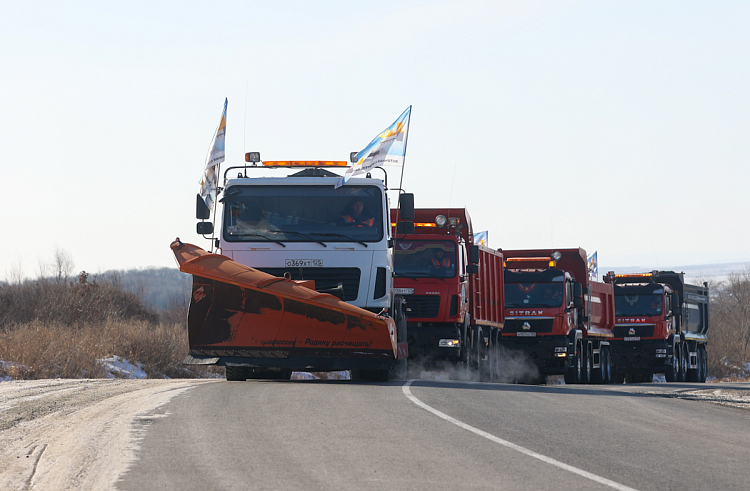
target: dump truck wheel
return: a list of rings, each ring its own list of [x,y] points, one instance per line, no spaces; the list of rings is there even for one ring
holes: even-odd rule
[[[675,344],[672,351],[673,351],[672,362],[671,366],[668,366],[665,374],[665,378],[667,382],[677,382],[679,375],[680,368],[679,365],[679,361],[681,350],[678,344]]]
[[[245,381],[249,376],[249,370],[245,367],[233,367],[227,366],[225,370],[226,381]]]
[[[689,362],[687,350],[687,346],[684,342],[680,348],[680,360],[678,376],[677,382],[685,382],[687,379],[687,374]]]
[[[577,346],[577,353],[575,357],[573,365],[567,369],[564,375],[564,379],[566,384],[581,384],[582,360],[582,352],[579,343]]]
[[[390,370],[360,370],[360,376],[363,380],[375,382],[386,382],[390,380]]]

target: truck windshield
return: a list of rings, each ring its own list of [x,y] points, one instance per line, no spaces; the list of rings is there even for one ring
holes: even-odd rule
[[[638,315],[647,316],[656,316],[661,315],[663,308],[663,296],[660,294],[638,294],[634,295],[615,295],[615,316],[634,316]]]
[[[456,243],[448,240],[398,240],[395,245],[394,269],[397,276],[416,277],[454,277],[456,273]]]
[[[553,269],[535,272],[523,272],[505,271],[505,307],[560,307],[563,303],[565,278],[563,271]]]
[[[376,186],[352,187],[348,185],[335,190],[332,186],[247,186],[237,185],[225,190],[223,229],[225,241],[237,242],[378,242],[383,238],[382,191]]]

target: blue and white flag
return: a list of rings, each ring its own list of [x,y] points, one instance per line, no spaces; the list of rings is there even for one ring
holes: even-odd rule
[[[345,184],[352,176],[365,173],[376,167],[387,166],[402,167],[404,162],[410,117],[411,106],[409,106],[396,121],[377,136],[362,150],[356,154],[356,161],[334,187],[338,188]]]
[[[201,182],[200,195],[203,199],[210,210],[213,210],[215,200],[218,181],[218,171],[214,168],[225,160],[225,136],[227,105],[228,101],[226,98],[219,126],[213,140],[210,153],[206,164]]]
[[[598,270],[597,251],[587,257],[587,264],[589,280],[592,281],[597,281],[598,277]]]
[[[474,236],[473,240],[475,245],[481,245],[487,247],[488,247],[488,231],[482,231],[484,232],[479,232],[474,234]]]

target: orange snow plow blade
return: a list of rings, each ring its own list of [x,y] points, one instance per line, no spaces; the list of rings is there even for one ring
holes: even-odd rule
[[[327,371],[357,369],[376,370],[390,370],[398,356],[395,324],[391,318],[380,316],[342,301],[331,295],[317,292],[302,285],[313,286],[313,282],[299,282],[273,276],[235,262],[225,256],[209,253],[194,245],[182,243],[177,239],[171,245],[181,272],[193,274],[193,285],[188,317],[189,346],[190,352],[185,364],[207,364],[314,371]]]

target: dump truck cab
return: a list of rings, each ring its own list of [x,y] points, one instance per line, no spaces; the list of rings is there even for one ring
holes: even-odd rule
[[[339,177],[304,177],[295,174],[286,177],[264,178],[240,177],[228,179],[221,200],[223,207],[219,240],[221,253],[235,261],[275,276],[289,275],[292,279],[313,280],[317,291],[334,294],[346,302],[376,313],[391,308],[393,249],[389,247],[391,232],[388,225],[389,203],[382,179],[352,179],[344,186],[334,189]]]

